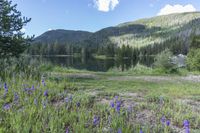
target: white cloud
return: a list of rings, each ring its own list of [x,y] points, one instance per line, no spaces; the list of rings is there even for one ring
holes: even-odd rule
[[[53,29],[49,28],[48,31],[51,31]]]
[[[192,12],[196,11],[196,9],[192,4],[188,4],[184,6],[185,5],[181,5],[179,4],[173,5],[167,4],[166,6],[165,4],[165,8],[164,6],[157,15],[165,15],[175,13],[181,13],[188,12]]]
[[[95,7],[100,11],[105,12],[107,12],[111,10],[114,10],[117,5],[119,4],[119,0],[93,0],[94,2]]]

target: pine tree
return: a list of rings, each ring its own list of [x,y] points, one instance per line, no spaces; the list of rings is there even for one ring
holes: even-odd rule
[[[23,26],[24,26],[29,22],[32,20],[30,18],[22,17],[21,12],[16,9],[17,5],[12,5],[12,2],[8,0],[0,0],[0,56],[1,58],[5,58],[14,56],[17,57],[22,53],[23,53],[32,39],[33,38],[28,37],[24,37],[24,33],[22,32]]]

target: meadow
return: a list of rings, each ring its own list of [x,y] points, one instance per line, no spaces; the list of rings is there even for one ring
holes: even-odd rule
[[[200,133],[200,93],[198,76],[194,80],[185,75],[167,75],[165,74],[155,75],[155,70],[147,70],[141,67],[143,74],[139,73],[139,68],[135,71],[120,72],[116,73],[116,70],[111,70],[107,72],[93,72],[85,70],[78,70],[70,68],[58,67],[48,67],[44,65],[40,67],[42,78],[35,78],[32,74],[24,78],[23,73],[13,76],[8,76],[0,82],[0,96],[1,94],[0,105],[2,108],[0,111],[0,132],[7,132],[14,133],[29,132],[60,133],[64,132],[69,133],[100,133],[102,132],[109,133],[175,133],[183,132]],[[37,69],[33,71],[37,73]]]
[[[37,1],[29,3],[24,1],[20,7],[24,7],[27,13],[33,16],[34,21],[30,27],[26,27],[31,20],[31,18],[23,16],[15,3],[22,3],[16,1],[13,4],[12,0],[0,0],[0,108],[0,133],[200,133],[200,38],[199,33],[200,12],[194,12],[166,15],[125,23],[95,31],[90,29],[95,32],[55,29],[54,28],[69,26],[73,28],[77,23],[85,25],[83,19],[89,19],[84,12],[77,13],[82,16],[74,18],[70,7],[70,13],[67,17],[72,16],[71,21],[64,22],[64,17],[58,17],[55,11],[48,17],[51,10],[39,10],[48,7],[55,9],[63,7],[63,3],[59,2],[52,4],[57,7],[47,5],[40,8],[41,4]],[[113,10],[120,1],[98,0],[93,0],[95,5],[106,5]],[[99,27],[98,23],[89,20],[86,26]],[[49,23],[52,28],[40,35],[39,34],[47,28]],[[45,26],[41,23],[34,23],[42,20],[46,20]],[[48,21],[51,17],[56,21]],[[90,5],[91,8],[91,3],[78,5]],[[32,10],[35,6],[38,10]],[[94,19],[101,23],[100,19]],[[193,6],[190,4],[183,7]],[[31,36],[36,33],[37,37]],[[123,18],[125,14],[124,12],[121,17]],[[173,6],[177,9],[177,4]],[[118,14],[116,18],[121,18]],[[45,62],[43,58],[48,58]],[[76,5],[71,7],[78,8]],[[166,5],[167,8],[172,5]],[[76,19],[80,17],[80,21]]]

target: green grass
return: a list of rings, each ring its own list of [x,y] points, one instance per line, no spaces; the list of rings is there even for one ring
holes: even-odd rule
[[[132,71],[123,73],[123,72],[112,71],[106,72],[92,72],[84,70],[77,70],[50,66],[42,69],[47,71],[46,72],[45,82],[46,86],[43,85],[41,81],[35,80],[31,78],[26,79],[17,77],[18,78],[6,78],[5,82],[1,81],[0,92],[0,105],[3,109],[0,109],[0,132],[43,132],[47,133],[50,132],[54,133],[61,132],[66,132],[66,129],[74,133],[87,133],[96,132],[94,133],[108,132],[112,131],[114,133],[121,129],[123,133],[138,133],[141,127],[144,133],[157,132],[161,132],[165,133],[172,132],[179,132],[183,128],[182,124],[185,119],[190,121],[191,132],[198,133],[200,130],[200,118],[199,114],[200,108],[198,107],[200,92],[199,83],[178,80],[179,75],[164,75],[172,78],[173,80],[167,81],[145,80],[140,78],[138,79],[123,79],[128,75],[131,77],[136,77],[140,75],[143,70],[150,72],[155,70],[139,67]],[[115,96],[119,96],[118,101],[122,101],[120,112],[117,112],[115,108],[110,108],[110,102],[113,100],[116,108],[116,101]],[[171,122],[170,126],[163,125],[160,120],[164,116]],[[5,92],[3,83],[6,82],[8,87],[8,93],[4,96]],[[35,89],[28,92],[23,90],[26,88],[32,88],[33,84]],[[6,109],[4,108],[6,104],[10,104],[10,109]],[[99,118],[96,124],[93,123],[95,117]],[[44,96],[45,90],[48,90],[48,96]],[[20,98],[15,101],[16,94]],[[90,77],[83,77],[86,75],[93,75]],[[190,100],[190,103],[185,103],[184,101]],[[152,76],[153,72],[147,74],[148,75]],[[81,103],[79,108],[76,103]],[[73,100],[69,100],[71,96]],[[66,102],[66,98],[68,98],[68,102]],[[146,75],[146,72],[142,73]]]

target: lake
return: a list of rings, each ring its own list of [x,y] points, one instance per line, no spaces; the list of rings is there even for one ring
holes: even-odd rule
[[[125,71],[130,69],[131,68],[135,67],[138,63],[145,66],[149,67],[153,67],[152,66],[154,62],[154,57],[152,56],[144,56],[137,59],[106,59],[88,58],[89,59],[84,58],[69,56],[60,57],[56,56],[50,56],[48,57],[32,57],[35,59],[43,61],[41,62],[51,63],[51,64],[60,66],[73,68],[78,69],[83,69],[93,71],[98,71],[105,72],[109,70],[114,68],[118,68],[122,71]]]

